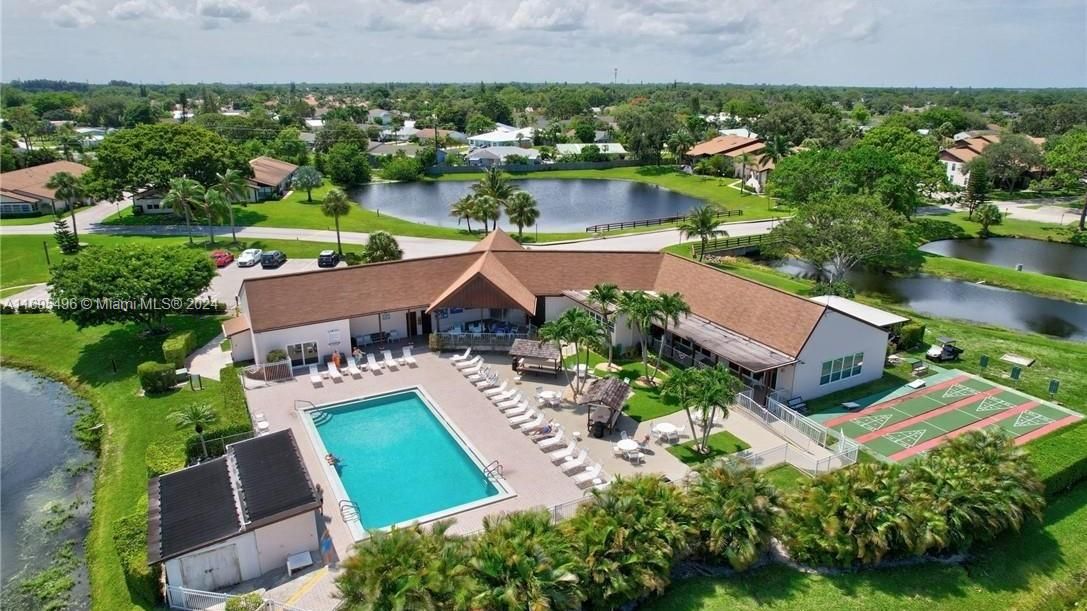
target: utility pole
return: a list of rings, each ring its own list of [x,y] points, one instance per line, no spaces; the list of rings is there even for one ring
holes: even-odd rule
[[[613,85],[617,83],[617,79],[618,69],[617,67],[613,69]]]

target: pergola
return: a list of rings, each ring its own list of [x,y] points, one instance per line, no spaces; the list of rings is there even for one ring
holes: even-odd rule
[[[560,348],[553,342],[544,340],[526,339],[515,339],[511,345],[509,353],[513,361],[515,369],[519,371],[535,371],[552,374],[557,376],[562,369],[562,360]]]
[[[604,430],[612,431],[631,392],[629,384],[620,378],[612,377],[606,377],[595,381],[584,394],[580,403],[589,407],[587,429],[598,437],[602,437]]]

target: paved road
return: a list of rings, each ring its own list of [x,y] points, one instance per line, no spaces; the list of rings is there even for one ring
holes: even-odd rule
[[[1042,198],[1004,201],[992,201],[1000,210],[1012,218],[1029,221],[1066,225],[1072,223],[1078,223],[1079,214],[1083,205],[1083,198],[1079,196],[1071,197]],[[936,209],[960,212],[965,209],[947,204],[936,207]]]

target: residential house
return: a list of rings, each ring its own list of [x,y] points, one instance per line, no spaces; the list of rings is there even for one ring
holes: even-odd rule
[[[394,140],[402,142],[407,142],[420,131],[415,126],[415,120],[405,120],[402,127],[395,129],[387,129],[382,131],[382,140]]]
[[[761,398],[773,393],[787,399],[799,395],[808,399],[881,378],[887,345],[887,331],[850,313],[668,253],[587,251],[527,250],[499,229],[464,253],[366,265],[321,272],[308,272],[244,279],[238,298],[240,316],[231,325],[233,358],[264,363],[270,352],[285,351],[292,367],[301,369],[324,362],[333,351],[348,353],[373,333],[391,333],[403,338],[430,336],[431,345],[470,341],[463,329],[488,325],[501,328],[501,334],[478,338],[492,348],[516,337],[534,337],[536,329],[576,306],[600,318],[602,313],[586,297],[594,285],[611,282],[622,289],[681,293],[692,312],[666,331],[654,325],[648,338],[654,351],[663,344],[664,356],[685,365],[724,365],[737,374]],[[630,348],[640,343],[640,336],[621,314],[612,320],[610,343]]]
[[[370,109],[368,112],[370,122],[381,125],[387,125],[392,123],[392,114],[390,111],[382,109]]]
[[[693,147],[687,152],[687,156],[693,162],[713,156],[723,156],[729,158],[733,164],[733,173],[735,177],[748,176],[745,184],[760,193],[764,188],[767,176],[774,166],[773,160],[763,155],[765,148],[764,142],[760,139],[741,135],[730,134],[716,137],[707,141],[702,142]],[[740,161],[744,155],[748,155],[755,160],[746,166],[742,165]]]
[[[149,566],[161,565],[167,586],[211,592],[286,567],[287,557],[308,552],[312,560],[318,549],[319,496],[308,474],[292,432],[284,430],[227,445],[225,455],[184,469],[152,478],[148,484],[148,527],[147,554]]]
[[[173,214],[173,209],[162,201],[165,196],[166,190],[162,188],[148,188],[135,193],[131,196],[132,204],[132,211],[134,215],[147,214]]]
[[[90,169],[85,165],[68,161],[58,161],[0,174],[0,218],[39,216],[67,210],[67,202],[56,197],[55,190],[46,186],[50,179],[59,172],[67,172],[79,177]]]
[[[586,146],[596,146],[599,150],[601,154],[619,159],[625,158],[627,151],[620,143],[608,143],[603,142],[594,144],[580,143],[564,143],[556,144],[556,150],[561,155],[579,155]]]
[[[535,131],[533,127],[518,128],[502,124],[497,124],[496,129],[490,132],[469,136],[468,143],[471,147],[482,148],[499,146],[504,147],[532,147]]]
[[[741,128],[723,129],[718,130],[718,133],[723,136],[738,136],[744,138],[757,139],[759,138],[758,134],[745,127],[739,127]]]
[[[474,150],[467,155],[468,164],[472,166],[487,167],[507,164],[507,158],[511,156],[521,156],[526,158],[529,164],[539,163],[540,153],[537,149],[512,146],[493,146]]]
[[[303,121],[308,130],[317,131],[323,128],[325,123],[324,119],[316,118],[308,118]]]
[[[467,143],[467,136],[462,132],[451,130],[428,128],[416,130],[415,137],[420,140],[429,140],[433,141],[435,136],[435,131],[440,138],[444,141],[451,141],[459,143]]]
[[[254,158],[249,163],[253,173],[252,178],[247,179],[249,190],[248,201],[257,202],[282,197],[290,188],[291,181],[298,166],[290,163],[265,156]]]
[[[940,150],[939,159],[944,165],[947,178],[950,183],[963,189],[967,186],[969,175],[967,167],[970,161],[983,154],[984,150],[990,145],[1000,141],[1000,135],[989,131],[983,132],[960,132],[954,136],[954,146]],[[1040,147],[1044,146],[1045,142],[1044,138],[1029,137],[1030,140]],[[1037,171],[1041,168],[1032,168],[1033,171]]]

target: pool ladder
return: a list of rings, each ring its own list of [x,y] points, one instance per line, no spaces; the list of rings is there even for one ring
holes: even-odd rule
[[[361,523],[361,516],[358,504],[350,500],[339,500],[339,508],[343,522],[357,521]]]
[[[326,411],[320,411],[312,415],[312,420],[315,425],[321,425],[326,423],[332,419],[332,414]]]
[[[503,466],[498,460],[494,460],[484,468],[484,476],[492,480],[502,477],[503,473]]]

